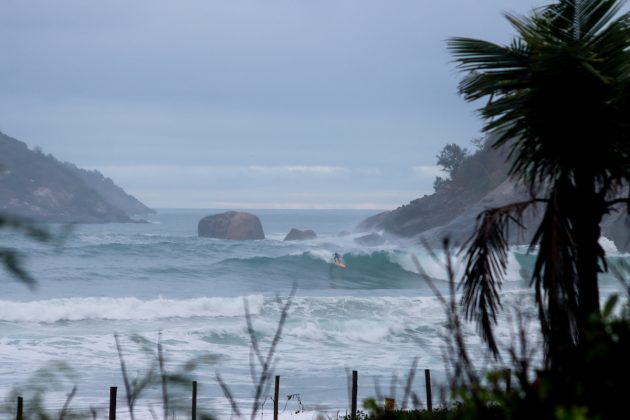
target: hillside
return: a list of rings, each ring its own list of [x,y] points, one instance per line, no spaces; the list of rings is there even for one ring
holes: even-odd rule
[[[392,239],[405,238],[417,242],[427,243],[438,247],[443,238],[448,237],[454,242],[460,244],[470,237],[476,224],[477,216],[485,209],[504,205],[513,202],[526,200],[529,196],[524,188],[508,178],[507,174],[509,167],[504,155],[488,146],[488,141],[485,147],[466,158],[459,169],[452,175],[452,179],[430,195],[426,195],[394,210],[378,214],[362,221],[355,229],[359,232],[381,232]],[[630,219],[625,212],[613,212],[604,218],[601,226],[603,235],[613,241],[618,250],[624,252],[630,251]],[[515,244],[528,244],[540,219],[540,212],[533,210],[525,214],[524,224],[528,228],[524,232],[514,228],[510,233],[510,243]]]
[[[63,165],[83,181],[87,186],[95,191],[105,199],[110,204],[129,215],[143,215],[155,213],[156,212],[142,203],[134,197],[126,192],[120,187],[115,184],[112,179],[106,177],[97,170],[88,170],[80,168],[73,164],[64,162]]]
[[[85,223],[134,222],[129,216],[137,211],[130,212],[128,203],[136,201],[132,196],[127,201],[118,199],[125,193],[111,181],[75,167],[60,162],[51,155],[46,155],[39,151],[30,149],[25,144],[0,132],[0,212],[28,218],[41,222],[64,223]],[[112,195],[107,191],[120,190]],[[123,208],[117,207],[122,203]]]
[[[357,232],[382,231],[387,234],[402,237],[413,237],[427,230],[447,223],[463,213],[506,180],[508,167],[505,163],[505,157],[499,152],[493,149],[486,143],[484,147],[464,160],[458,170],[451,174],[452,179],[440,187],[437,192],[430,195],[426,195],[394,210],[378,214],[363,221],[357,226]]]

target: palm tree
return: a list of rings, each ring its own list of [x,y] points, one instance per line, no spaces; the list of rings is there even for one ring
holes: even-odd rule
[[[521,228],[525,211],[533,207],[542,211],[542,219],[533,237],[530,250],[537,248],[538,252],[532,278],[545,344],[545,356],[549,367],[558,366],[579,349],[580,336],[591,315],[599,312],[598,273],[607,270],[604,251],[599,244],[600,223],[604,215],[624,205],[630,212],[630,196],[618,198],[622,187],[630,182],[630,12],[623,12],[625,2],[621,0],[560,0],[556,3],[532,11],[528,16],[505,15],[518,34],[511,44],[505,46],[468,38],[451,38],[448,45],[464,75],[458,89],[468,102],[488,97],[487,102],[479,111],[485,122],[484,130],[498,135],[493,147],[507,147],[511,164],[510,175],[530,188],[530,200],[484,211],[479,215],[477,227],[466,248],[466,267],[462,281],[464,311],[468,319],[476,321],[485,340],[496,357],[499,351],[492,330],[501,304],[499,292],[507,264],[508,228]]]

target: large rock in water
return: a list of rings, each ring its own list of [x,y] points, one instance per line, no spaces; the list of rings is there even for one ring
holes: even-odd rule
[[[304,231],[292,228],[289,233],[285,236],[284,241],[289,241],[308,240],[317,239],[317,234],[312,230],[304,230]]]
[[[198,222],[198,236],[203,237],[236,240],[254,240],[265,239],[265,237],[262,226],[258,217],[250,213],[230,211],[223,213],[206,216]]]

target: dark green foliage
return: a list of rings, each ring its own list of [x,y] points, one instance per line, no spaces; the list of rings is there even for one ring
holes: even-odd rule
[[[30,379],[22,386],[14,388],[8,395],[10,401],[16,401],[18,396],[23,397],[24,404],[23,409],[24,419],[48,420],[59,419],[63,420],[78,419],[87,419],[86,413],[80,413],[69,408],[69,406],[77,391],[77,387],[72,387],[67,395],[66,402],[61,410],[55,410],[47,409],[45,405],[45,398],[48,393],[57,391],[64,388],[76,379],[76,373],[66,362],[49,362],[45,366],[41,367],[34,371]],[[13,404],[0,407],[0,412],[4,416],[1,418],[15,418],[15,406]]]
[[[468,150],[454,143],[448,143],[436,157],[438,166],[441,166],[444,172],[448,174],[448,178],[436,177],[433,183],[433,191],[437,191],[454,179],[458,183],[470,183],[469,187],[472,187],[474,191],[481,189],[487,192],[493,187],[499,184],[495,182],[485,182],[489,176],[495,178],[491,173],[495,171],[497,166],[500,167],[504,165],[503,159],[497,159],[496,164],[488,153],[490,148],[484,148],[484,140],[476,139],[477,150],[472,156]],[[498,177],[502,182],[505,178],[505,174]],[[478,164],[482,161],[488,166]]]
[[[561,373],[556,370],[545,369],[532,372],[528,361],[511,350],[512,363],[511,370],[515,383],[509,391],[506,386],[506,370],[496,370],[486,373],[484,379],[475,384],[453,386],[451,390],[453,402],[430,413],[425,410],[408,410],[386,411],[373,400],[366,401],[364,405],[369,414],[362,413],[359,419],[382,419],[449,420],[456,419],[479,420],[493,419],[508,420],[552,419],[581,420],[591,419],[610,420],[624,418],[627,411],[627,396],[630,392],[628,377],[630,373],[630,362],[626,359],[630,353],[630,308],[627,301],[618,316],[614,314],[618,298],[614,296],[609,299],[601,316],[593,316],[584,331],[583,339],[588,351],[578,354],[574,364],[581,369]],[[351,419],[347,415],[341,419]]]
[[[414,236],[428,229],[446,224],[464,212],[507,179],[508,167],[504,153],[487,146],[464,158],[457,171],[451,174],[451,179],[445,179],[439,183],[439,188],[436,193],[419,198],[390,212],[379,214],[365,220],[356,228],[360,231],[383,230],[396,235],[404,237]]]
[[[494,150],[486,141],[486,145],[472,154],[468,154],[455,171],[450,175],[454,185],[457,185],[459,191],[470,191],[466,194],[473,194],[477,197],[481,198],[507,179],[507,175],[509,167],[506,161],[506,154],[499,150]]]
[[[437,164],[442,167],[444,171],[450,174],[455,173],[470,152],[468,150],[454,143],[450,143],[445,145],[441,152],[436,156],[437,160]]]
[[[436,177],[433,184],[433,188],[436,193],[437,191],[448,182],[448,180],[444,178],[437,176],[439,177]]]
[[[619,15],[624,2],[617,0],[561,0],[553,4],[536,10],[527,17],[505,15],[518,34],[510,45],[505,46],[468,38],[452,38],[448,44],[465,76],[458,87],[466,100],[489,99],[479,113],[486,120],[485,131],[497,135],[492,147],[508,149],[511,161],[510,174],[529,186],[532,202],[546,203],[542,222],[537,230],[531,245],[539,248],[533,279],[546,347],[546,361],[560,369],[572,369],[570,353],[578,350],[582,333],[590,317],[599,311],[598,273],[606,269],[603,260],[604,252],[598,243],[602,218],[619,204],[628,205],[628,199],[611,200],[630,179],[630,12]],[[488,288],[477,286],[489,282],[500,282],[505,270],[487,270],[492,264],[475,264],[463,279],[465,287],[476,294],[465,301],[467,311],[479,324],[492,348],[492,324],[484,314],[501,305],[499,295],[481,294]],[[507,239],[506,224],[500,219],[480,219],[471,247],[486,247],[482,240],[489,230]],[[495,241],[485,258],[496,259],[495,253],[503,253],[508,242]],[[485,251],[470,249],[467,257],[475,258]]]
[[[15,230],[21,232],[27,237],[35,241],[44,243],[54,241],[52,239],[61,240],[65,234],[55,238],[55,235],[48,229],[42,226],[23,219],[0,214],[0,230]],[[13,248],[0,247],[0,259],[6,271],[16,279],[30,288],[34,288],[36,284],[35,280],[23,266],[24,256],[17,250]]]
[[[218,356],[211,354],[205,354],[189,360],[174,369],[169,370],[165,368],[167,357],[162,346],[162,334],[158,333],[158,341],[155,343],[139,335],[130,335],[129,340],[137,346],[145,356],[146,362],[144,369],[134,368],[135,376],[131,375],[125,359],[119,336],[115,333],[114,337],[118,354],[126,401],[129,416],[132,420],[136,418],[136,411],[137,403],[146,392],[152,389],[161,388],[161,407],[164,420],[178,418],[178,414],[189,412],[190,408],[189,402],[190,388],[193,381],[193,373],[202,365],[212,365],[218,360]],[[214,418],[211,414],[198,407],[197,418],[208,420]]]

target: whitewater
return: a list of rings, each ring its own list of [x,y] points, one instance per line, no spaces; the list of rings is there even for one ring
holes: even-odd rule
[[[257,211],[268,239],[260,241],[227,241],[196,237],[197,220],[214,212],[206,210],[162,210],[145,224],[76,225],[60,247],[37,244],[16,233],[4,232],[1,245],[19,248],[27,257],[26,266],[39,283],[34,291],[6,276],[0,284],[0,387],[4,410],[13,404],[13,389],[32,382],[37,370],[60,360],[69,366],[60,381],[49,388],[46,398],[48,409],[59,409],[73,386],[78,388],[71,406],[105,415],[110,386],[119,386],[119,418],[125,418],[124,389],[113,333],[119,334],[129,372],[134,376],[143,374],[150,360],[137,335],[155,344],[160,331],[167,368],[174,372],[190,360],[201,361],[191,375],[199,384],[199,405],[221,418],[231,416],[231,406],[216,381],[217,372],[229,386],[245,412],[254,394],[250,369],[250,339],[244,314],[246,304],[261,348],[267,349],[277,326],[282,301],[295,283],[297,290],[276,354],[275,374],[280,375],[283,417],[314,418],[317,412],[332,416],[348,411],[348,372],[359,371],[359,400],[381,393],[401,398],[405,377],[415,360],[419,369],[431,368],[436,385],[444,381],[443,342],[444,310],[413,264],[411,254],[418,257],[425,271],[444,292],[446,288],[444,266],[420,246],[387,244],[379,247],[361,247],[354,242],[355,234],[346,234],[373,211]],[[521,249],[513,249],[503,292],[506,308],[518,308],[525,314],[535,315],[528,277],[534,258]],[[151,418],[150,407],[159,405],[159,389],[149,389],[138,401],[138,418]],[[291,227],[316,230],[318,238],[310,241],[282,242]],[[499,339],[509,343],[512,331],[508,318],[502,317],[498,332]],[[466,329],[472,352],[483,353],[474,328]],[[334,251],[340,253],[348,268],[343,270],[331,264]],[[413,381],[413,390],[421,395],[425,387],[419,374]],[[270,415],[272,403],[267,402],[262,413]],[[603,285],[613,290],[615,282],[611,280]]]

